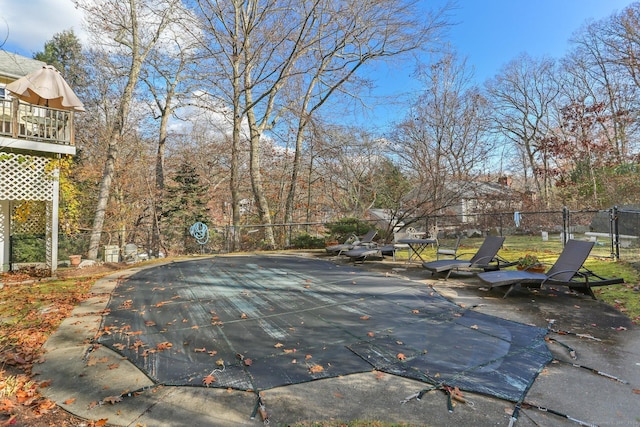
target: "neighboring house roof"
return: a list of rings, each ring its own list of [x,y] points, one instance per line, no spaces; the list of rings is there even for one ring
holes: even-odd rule
[[[515,191],[509,187],[495,182],[477,181],[459,181],[453,183],[451,186],[457,189],[460,193],[461,198],[471,199],[481,197],[495,197],[497,196],[502,197],[509,196],[513,197],[517,195]]]
[[[3,80],[12,81],[24,76],[42,67],[47,64],[41,61],[19,55],[2,50],[0,50],[0,78]]]

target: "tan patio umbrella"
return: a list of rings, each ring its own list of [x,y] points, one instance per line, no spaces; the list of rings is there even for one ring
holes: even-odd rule
[[[6,89],[13,93],[20,99],[31,104],[45,106],[53,108],[78,111],[85,111],[82,103],[70,87],[56,68],[50,65],[46,65],[40,69],[17,80],[7,85]]]

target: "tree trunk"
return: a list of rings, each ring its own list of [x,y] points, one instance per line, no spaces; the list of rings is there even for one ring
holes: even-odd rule
[[[260,138],[261,134],[258,130],[253,109],[249,109],[247,115],[249,120],[250,136],[250,177],[255,200],[257,205],[259,218],[264,228],[264,239],[268,249],[274,249],[276,246],[268,200],[265,194],[262,177],[260,169]],[[251,105],[251,91],[246,89],[245,94],[247,98],[247,105]]]
[[[129,113],[131,103],[144,59],[146,55],[140,52],[138,25],[136,7],[136,0],[130,0],[131,33],[133,38],[129,44],[132,56],[127,83],[124,89],[109,138],[109,144],[107,158],[99,190],[99,195],[95,213],[89,245],[88,258],[93,260],[97,259],[98,250],[103,229],[106,209],[109,201],[111,187],[118,155],[118,145],[122,137],[125,122]]]

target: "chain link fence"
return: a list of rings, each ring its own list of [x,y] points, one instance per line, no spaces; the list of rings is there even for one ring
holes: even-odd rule
[[[509,245],[510,237],[528,240],[532,250],[542,247],[560,252],[564,241],[569,238],[595,241],[593,255],[613,258],[630,262],[640,261],[640,209],[620,208],[614,207],[607,210],[572,210],[516,212],[494,212],[485,214],[443,215],[407,219],[401,224],[389,224],[383,220],[356,221],[354,233],[361,235],[374,226],[379,230],[378,241],[392,242],[394,231],[402,231],[406,224],[432,237],[451,239],[459,235],[465,238],[478,238],[488,235],[501,235],[507,237],[505,245]],[[103,232],[98,259],[108,262],[123,262],[161,257],[194,254],[211,254],[232,252],[234,239],[240,243],[235,251],[251,251],[269,249],[265,237],[266,225],[248,224],[235,227],[224,225],[207,224],[208,239],[199,241],[190,234],[190,227],[164,227],[156,238],[151,227],[139,227],[127,230],[107,230]],[[311,223],[279,224],[271,225],[276,243],[276,249],[312,249],[324,247],[325,243],[334,238],[330,232],[332,223],[315,222]],[[11,237],[11,265],[44,262],[46,254],[45,236],[31,233],[14,233]],[[69,261],[69,256],[79,254],[85,256],[89,248],[90,231],[71,234],[59,234],[59,266]]]

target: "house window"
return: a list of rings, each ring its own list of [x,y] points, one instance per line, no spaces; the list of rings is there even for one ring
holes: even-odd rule
[[[0,99],[4,99],[6,98],[5,89],[4,87],[0,87]]]

